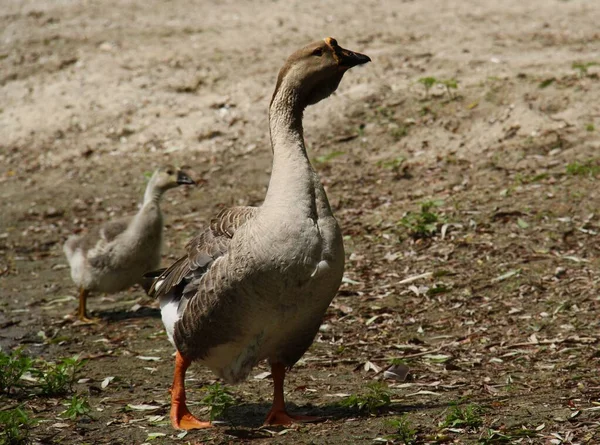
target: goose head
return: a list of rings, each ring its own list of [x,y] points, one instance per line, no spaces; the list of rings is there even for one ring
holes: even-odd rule
[[[343,76],[347,70],[355,66],[367,63],[371,60],[368,56],[342,48],[334,38],[328,37],[323,40],[312,43],[296,51],[289,57],[279,73],[277,84],[271,104],[280,89],[285,89],[288,94],[294,96],[301,108],[317,103],[332,94],[337,88]]]
[[[172,166],[168,165],[159,168],[155,171],[150,180],[149,185],[155,190],[161,192],[183,185],[191,185],[196,184],[185,172]]]

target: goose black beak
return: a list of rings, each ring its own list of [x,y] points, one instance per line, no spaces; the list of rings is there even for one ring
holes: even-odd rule
[[[370,62],[371,60],[369,56],[359,53],[355,52],[339,47],[338,49],[339,65],[341,68],[348,69],[358,65],[364,64]]]
[[[177,173],[177,183],[181,185],[195,185],[196,183],[195,181],[190,178],[187,174],[180,170]]]
[[[333,51],[339,67],[344,70],[346,70],[355,66],[367,63],[371,61],[370,57],[366,55],[360,53],[345,49],[339,46],[337,42],[334,38],[329,37],[325,39],[326,43]]]

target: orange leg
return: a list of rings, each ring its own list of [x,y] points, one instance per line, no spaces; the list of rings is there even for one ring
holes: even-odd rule
[[[89,291],[83,288],[80,288],[79,299],[78,318],[81,322],[86,323],[96,323],[100,320],[96,318],[89,318],[87,315],[86,305],[87,303],[87,298],[89,294]]]
[[[171,390],[171,406],[170,417],[172,425],[175,429],[191,430],[192,429],[200,429],[212,427],[211,422],[204,422],[200,421],[189,412],[185,402],[186,399],[184,381],[185,383],[185,373],[191,362],[190,360],[186,359],[177,351],[176,355],[174,377],[173,384]]]
[[[292,415],[287,413],[285,406],[284,395],[283,390],[285,374],[285,366],[280,363],[275,363],[271,365],[271,371],[274,383],[274,394],[272,407],[263,425],[289,425],[293,423],[300,423],[317,422],[322,420],[322,418],[313,416]]]

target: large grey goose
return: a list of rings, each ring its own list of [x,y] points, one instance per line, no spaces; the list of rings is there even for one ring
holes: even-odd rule
[[[327,308],[339,288],[344,269],[344,252],[342,235],[318,176],[309,161],[304,144],[302,121],[304,109],[333,94],[348,68],[371,61],[369,57],[341,48],[334,38],[326,38],[294,52],[280,70],[269,111],[271,141],[274,156],[271,178],[264,203],[259,207],[234,207],[221,211],[205,230],[187,244],[187,252],[157,278],[150,292],[160,299],[162,318],[169,338],[176,348],[176,355],[170,417],[174,428],[190,429],[211,427],[211,423],[198,420],[187,409],[184,383],[186,370],[192,361],[200,361],[227,382],[240,382],[260,360],[269,360],[274,384],[274,400],[264,424],[270,425],[315,420],[311,417],[288,414],[285,408],[283,384],[286,371],[296,363],[312,343]]]
[[[107,222],[96,230],[84,235],[73,235],[64,243],[63,250],[69,263],[72,279],[79,289],[79,300],[78,319],[84,322],[97,321],[87,316],[87,296],[92,292],[115,293],[142,281],[143,274],[160,266],[163,228],[163,219],[159,204],[162,196],[165,191],[183,184],[194,184],[193,180],[182,171],[170,166],[164,166],[156,170],[150,179],[145,190],[143,204],[135,216],[122,218]]]

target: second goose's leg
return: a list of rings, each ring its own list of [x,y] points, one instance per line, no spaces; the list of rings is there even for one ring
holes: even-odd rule
[[[283,389],[285,374],[285,366],[280,363],[273,363],[271,366],[271,371],[274,383],[274,394],[272,407],[263,425],[289,425],[293,423],[298,423],[317,422],[322,420],[322,418],[313,416],[291,415],[286,412]]]
[[[87,308],[86,310],[87,302],[87,298],[90,292],[82,287],[80,288],[79,299],[78,318],[81,322],[86,323],[98,323],[99,319],[95,318],[89,318],[87,314]]]
[[[194,429],[200,429],[212,427],[211,422],[203,422],[199,420],[190,413],[186,405],[185,384],[185,373],[191,362],[190,360],[186,359],[177,350],[176,354],[174,377],[173,384],[171,390],[171,404],[170,417],[173,427],[177,429],[189,430]]]

